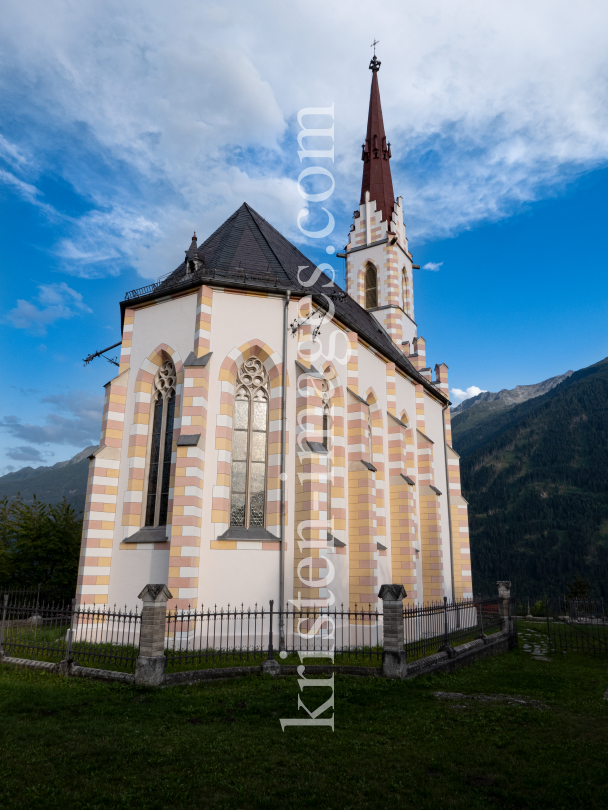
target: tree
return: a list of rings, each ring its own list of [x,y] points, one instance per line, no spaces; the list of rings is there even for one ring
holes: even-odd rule
[[[9,578],[10,566],[10,553],[9,549],[11,532],[10,519],[11,506],[6,496],[0,502],[0,582],[7,582]]]
[[[567,583],[568,591],[566,595],[566,599],[589,599],[589,594],[590,584],[588,580],[583,580],[577,573],[573,582],[571,583]]]
[[[34,587],[41,583],[46,589],[75,589],[77,579],[82,527],[82,520],[64,498],[61,504],[55,505],[44,504],[34,497],[34,502],[27,505],[19,495],[14,501],[0,500],[0,585]]]

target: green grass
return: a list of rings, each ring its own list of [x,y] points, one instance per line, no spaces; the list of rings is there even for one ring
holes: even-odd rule
[[[291,728],[282,733],[279,718],[297,717],[298,678],[254,677],[153,691],[117,684],[113,685],[0,666],[0,805],[11,808],[141,808],[147,810],[197,807],[224,810],[276,808],[323,810],[364,810],[386,806],[407,809],[447,807],[471,810],[536,808],[602,810],[608,806],[607,768],[608,740],[608,702],[602,699],[608,683],[608,659],[575,654],[553,655],[545,662],[519,650],[478,662],[462,671],[401,682],[343,676],[335,677],[335,730]],[[547,704],[548,710],[466,700],[464,709],[433,697],[435,690],[526,695]],[[305,689],[303,700],[311,710],[329,697],[329,688]]]

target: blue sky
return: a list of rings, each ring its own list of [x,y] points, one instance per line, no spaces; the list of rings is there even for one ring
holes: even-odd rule
[[[64,460],[98,439],[103,385],[115,368],[101,358],[85,368],[81,358],[120,339],[118,304],[125,292],[173,269],[182,259],[194,227],[203,240],[245,199],[316,262],[329,261],[343,274],[343,261],[325,254],[327,244],[342,248],[359,194],[361,175],[360,148],[366,125],[372,33],[379,39],[380,81],[386,128],[392,144],[394,192],[403,196],[410,244],[416,263],[437,269],[419,270],[415,279],[416,320],[426,341],[429,363],[448,362],[452,389],[497,389],[535,382],[608,356],[608,289],[603,235],[608,187],[608,62],[604,41],[608,11],[596,3],[534,2],[447,2],[377,4],[391,14],[391,31],[370,32],[363,2],[257,3],[183,3],[172,9],[157,1],[96,4],[33,0],[26,6],[7,0],[0,40],[0,269],[3,283],[0,322],[7,371],[0,398],[0,472]],[[295,222],[303,203],[298,193],[297,114],[303,107],[335,105],[335,163],[328,163],[337,185],[328,205],[336,219],[335,232],[325,240],[302,239]]]

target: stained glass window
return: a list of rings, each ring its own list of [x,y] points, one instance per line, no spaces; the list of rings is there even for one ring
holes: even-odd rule
[[[376,269],[373,264],[368,264],[365,273],[365,308],[368,309],[374,308],[378,306],[377,279],[377,274]]]
[[[253,357],[245,361],[237,374],[233,421],[232,466],[231,487],[230,525],[246,528],[265,526],[268,428],[268,375],[261,361]]]
[[[165,360],[161,365],[155,376],[154,383],[152,425],[150,437],[149,466],[147,487],[145,525],[149,526],[166,525],[167,520],[174,422],[176,376],[174,364],[169,360]]]

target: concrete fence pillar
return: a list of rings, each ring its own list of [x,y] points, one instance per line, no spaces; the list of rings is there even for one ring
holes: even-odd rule
[[[499,613],[501,620],[502,630],[508,632],[509,638],[509,648],[517,646],[518,640],[511,609],[511,581],[497,581],[499,604]]]
[[[379,596],[383,602],[383,632],[384,642],[382,662],[382,668],[383,676],[390,679],[404,679],[407,673],[406,656],[404,649],[403,600],[407,595],[402,584],[383,584],[380,589]]]
[[[159,686],[163,681],[166,663],[166,658],[164,654],[167,600],[173,596],[165,584],[147,584],[139,595],[143,602],[141,618],[139,655],[136,662],[135,679],[136,685],[149,686]]]

